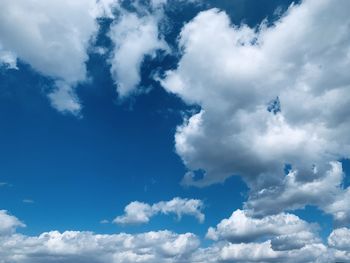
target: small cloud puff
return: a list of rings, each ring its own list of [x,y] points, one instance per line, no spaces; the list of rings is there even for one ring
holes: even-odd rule
[[[121,216],[116,217],[113,222],[119,224],[142,224],[150,222],[150,218],[158,214],[175,214],[179,220],[184,215],[194,216],[198,221],[202,223],[205,219],[205,215],[201,212],[204,207],[203,201],[196,199],[184,199],[177,197],[167,202],[162,201],[149,206],[149,204],[136,201],[132,202],[126,206],[124,210],[125,214]]]

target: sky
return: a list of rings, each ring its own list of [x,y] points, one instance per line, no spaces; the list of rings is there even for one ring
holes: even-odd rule
[[[150,263],[283,262],[323,263],[336,262],[350,262],[350,118],[350,33],[349,0],[311,0],[75,0],[0,0],[0,263],[117,263],[140,262]]]

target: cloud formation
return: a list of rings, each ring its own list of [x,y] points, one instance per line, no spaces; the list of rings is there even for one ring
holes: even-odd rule
[[[158,26],[159,19],[157,15],[148,14],[143,16],[120,9],[120,14],[117,20],[112,25],[110,29],[109,35],[114,44],[114,48],[112,57],[110,60],[112,77],[117,85],[117,90],[120,97],[125,97],[135,91],[141,79],[140,72],[142,63],[146,55],[155,57],[157,50],[167,50],[167,44],[159,37]]]
[[[247,211],[241,210],[236,210],[229,219],[224,219],[218,224],[216,228],[209,228],[207,234],[207,238],[214,240],[226,240],[232,243],[248,243],[268,238],[271,239],[271,246],[274,250],[279,251],[297,249],[301,248],[308,244],[321,243],[321,242],[316,233],[317,227],[304,221],[292,214],[281,213],[277,215],[267,216],[260,219],[251,217],[249,216]]]
[[[18,234],[7,237],[0,236],[0,240],[2,244],[0,248],[1,263],[30,263],[59,262],[66,263],[81,262],[102,263],[113,262],[117,263],[146,262],[186,262],[186,258],[198,247],[199,243],[198,239],[192,234],[188,233],[179,235],[168,231],[150,232],[142,234],[133,235],[127,234],[103,235],[99,235],[88,232],[68,231],[61,233],[56,231],[52,231],[33,237],[29,237]]]
[[[98,29],[96,18],[101,10],[95,0],[79,1],[56,0],[49,3],[45,1],[22,0],[18,1],[4,0],[0,12],[0,45],[6,54],[11,54],[11,56],[7,55],[7,63],[15,67],[15,57],[28,64],[38,72],[59,82],[54,91],[49,96],[52,101],[52,105],[60,111],[67,112],[78,113],[81,107],[79,103],[75,98],[74,87],[80,82],[86,81],[87,77],[87,71],[85,63],[88,59],[87,50],[92,40]],[[62,99],[64,96],[68,102]]]
[[[10,216],[6,210],[0,210],[0,236],[3,235],[11,234],[19,227],[23,227],[26,226],[15,217],[11,215]]]
[[[314,231],[314,226],[291,214],[281,214],[277,216],[271,216],[266,219],[254,219],[241,210],[236,210],[230,218],[222,221],[216,228],[218,240],[208,247],[201,247],[199,238],[191,233],[178,234],[170,231],[155,231],[138,234],[128,234],[124,233],[103,235],[90,232],[70,231],[61,232],[55,231],[46,232],[36,236],[26,236],[15,232],[16,228],[24,226],[16,217],[10,215],[5,211],[0,211],[0,220],[2,228],[0,232],[0,263],[37,263],[58,262],[63,263],[84,262],[88,261],[92,263],[129,263],[133,262],[156,263],[160,262],[179,263],[201,263],[228,262],[232,261],[241,263],[262,262],[285,262],[328,263],[337,260],[349,261],[350,249],[348,238],[350,232],[348,228],[335,229],[328,238],[328,245],[323,244],[317,237]],[[290,240],[285,236],[293,237],[295,242],[308,232],[313,234],[313,238],[304,239],[304,243],[300,246],[291,246]],[[244,235],[249,238],[240,238]]]
[[[227,14],[216,9],[201,12],[182,29],[179,39],[179,48],[183,53],[176,69],[167,72],[161,82],[166,90],[177,95],[189,104],[199,105],[202,109],[178,127],[175,137],[176,149],[188,169],[182,184],[202,187],[224,181],[232,175],[240,175],[250,188],[249,196],[242,210],[234,211],[231,217],[208,229],[207,237],[214,241],[209,247],[200,247],[199,237],[192,233],[178,234],[167,230],[140,234],[101,235],[90,232],[69,231],[63,232],[52,231],[31,237],[17,233],[16,228],[25,226],[22,222],[4,210],[0,211],[0,263],[81,262],[203,262],[328,262],[336,260],[350,262],[350,230],[345,227],[350,221],[350,189],[343,186],[344,173],[340,160],[350,156],[349,132],[350,74],[350,19],[348,13],[350,1],[339,0],[336,5],[330,0],[305,0],[299,5],[293,5],[272,26],[263,21],[256,29],[243,24],[239,26],[232,25]],[[95,18],[102,15],[113,19],[109,34],[114,46],[109,62],[119,95],[123,97],[135,92],[140,81],[140,69],[145,56],[153,56],[157,50],[168,50],[158,28],[166,0],[152,0],[148,9],[141,13],[136,10],[142,2],[134,1],[135,13],[122,8],[117,1],[51,1],[49,5],[43,1],[16,1],[4,0],[0,13],[0,63],[15,69],[17,58],[30,65],[37,71],[53,79],[56,88],[49,95],[52,105],[60,111],[79,115],[81,104],[75,93],[75,86],[87,80],[88,73],[85,64],[88,58],[88,46],[99,28]],[[136,201],[126,205],[124,214],[113,219],[116,224],[146,224],[157,214],[173,214],[180,218],[185,215],[193,216],[200,222],[204,221],[202,200],[175,198],[169,201],[151,205]],[[286,211],[304,207],[309,203],[334,216],[336,226],[325,245],[317,234],[317,227]],[[204,170],[203,178],[197,178],[197,170]]]
[[[336,229],[329,235],[328,240],[328,244],[332,249],[333,255],[336,260],[344,262],[350,262],[350,229],[348,228],[340,228]]]
[[[119,224],[141,224],[148,223],[152,217],[158,214],[175,214],[179,220],[185,215],[193,216],[200,222],[204,222],[205,216],[202,212],[204,205],[202,201],[197,199],[184,199],[177,197],[169,201],[162,201],[149,206],[149,204],[136,201],[132,202],[126,206],[124,210],[125,214],[121,216],[116,217],[113,222]]]
[[[341,203],[348,190],[342,188],[342,169],[338,161],[350,156],[348,111],[350,79],[348,72],[350,68],[350,52],[348,43],[350,42],[350,19],[345,10],[350,9],[350,2],[342,0],[335,5],[332,1],[305,0],[299,5],[293,5],[271,26],[264,21],[256,28],[251,28],[244,24],[238,26],[232,25],[227,13],[214,9],[202,12],[182,28],[179,40],[179,47],[183,52],[177,68],[166,73],[165,78],[161,82],[165,89],[177,95],[189,104],[196,104],[201,107],[201,111],[185,120],[183,125],[178,128],[175,136],[176,150],[189,170],[183,180],[183,184],[202,187],[215,183],[222,182],[232,175],[240,175],[250,188],[250,196],[247,206],[261,215],[281,212],[287,208],[303,207],[309,203],[315,203],[322,209],[339,217],[348,214],[347,208]],[[271,102],[278,100],[279,109],[271,110]],[[204,170],[203,179],[196,176],[196,170]],[[263,204],[264,200],[277,201],[271,206]],[[286,165],[292,166],[286,178],[285,169]],[[337,205],[329,205],[338,199]],[[320,197],[323,188],[325,196]]]

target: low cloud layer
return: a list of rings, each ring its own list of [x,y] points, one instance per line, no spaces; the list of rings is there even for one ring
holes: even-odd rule
[[[328,238],[328,245],[322,243],[314,231],[314,227],[296,216],[288,214],[282,214],[264,219],[254,219],[249,217],[245,211],[238,210],[233,213],[231,217],[222,221],[216,228],[209,229],[208,233],[215,231],[217,241],[207,247],[201,247],[199,238],[194,234],[190,233],[178,234],[167,230],[137,234],[129,234],[123,233],[106,235],[96,234],[91,232],[67,231],[61,233],[57,231],[46,232],[36,236],[26,236],[15,232],[16,228],[25,226],[15,217],[10,215],[5,211],[0,211],[0,222],[2,227],[0,233],[0,263],[36,263],[59,262],[63,263],[84,262],[88,261],[92,263],[129,263],[133,262],[156,263],[160,262],[179,263],[194,263],[227,262],[233,261],[242,263],[259,262],[286,262],[327,263],[339,260],[350,263],[350,246],[348,237],[350,232],[348,228],[335,229]],[[303,243],[295,244],[302,239]],[[259,238],[266,241],[258,241]]]
[[[87,51],[94,37],[98,30],[98,25],[96,19],[102,10],[96,0],[80,1],[73,1],[59,0],[47,2],[45,1],[18,1],[4,0],[1,5],[0,16],[0,59],[12,68],[16,68],[16,58],[29,65],[38,72],[54,80],[56,83],[54,90],[49,96],[53,106],[58,110],[62,112],[70,112],[74,114],[78,114],[81,108],[79,101],[76,97],[74,89],[77,84],[87,80],[87,71],[85,63],[88,59]]]

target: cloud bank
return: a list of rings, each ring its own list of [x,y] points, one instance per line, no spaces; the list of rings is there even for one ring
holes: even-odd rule
[[[254,219],[248,216],[245,211],[236,210],[229,219],[224,220],[215,228],[209,228],[208,233],[214,231],[216,241],[208,247],[201,247],[199,238],[193,233],[178,234],[167,230],[161,231],[155,231],[138,234],[128,234],[124,233],[103,235],[90,232],[68,231],[61,233],[57,231],[46,232],[36,236],[26,236],[22,234],[16,233],[16,228],[25,226],[15,217],[10,215],[5,211],[0,211],[0,221],[1,225],[0,232],[0,263],[27,263],[56,262],[69,263],[77,262],[108,263],[125,263],[138,262],[153,263],[162,262],[181,263],[238,262],[242,263],[259,262],[332,262],[336,260],[342,260],[350,263],[350,245],[348,236],[350,231],[347,227],[334,230],[328,238],[328,245],[323,244],[318,237],[314,226],[291,214],[282,214],[262,219]]]

